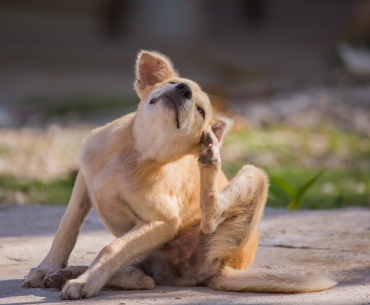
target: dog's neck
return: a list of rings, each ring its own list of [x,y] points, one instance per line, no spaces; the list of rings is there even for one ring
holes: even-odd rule
[[[136,116],[134,121],[133,130],[135,138],[135,147],[138,152],[140,152],[140,161],[150,160],[159,165],[166,165],[164,164],[175,162],[187,155],[194,155],[197,143],[189,143],[188,137],[182,136],[177,133],[172,133],[164,132],[160,127],[147,124],[140,119],[140,117]]]
[[[191,162],[194,157],[189,154],[171,162],[159,162],[152,159],[146,159],[142,161],[138,162],[136,169],[132,173],[131,177],[134,186],[136,184],[141,189],[144,184],[147,187],[158,183],[173,180],[175,176],[177,180],[182,180],[183,173],[181,169],[189,167]]]

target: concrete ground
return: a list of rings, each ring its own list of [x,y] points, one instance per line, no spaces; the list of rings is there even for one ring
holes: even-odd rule
[[[306,211],[291,212],[280,209],[267,209],[261,225],[261,238],[256,260],[252,268],[256,270],[267,270],[280,273],[317,274],[328,274],[339,282],[337,286],[327,291],[292,295],[288,294],[266,294],[223,292],[206,288],[170,287],[157,286],[153,291],[101,291],[91,299],[75,301],[67,301],[59,299],[59,292],[54,289],[22,289],[22,280],[30,268],[36,266],[46,254],[65,208],[61,207],[2,205],[0,209],[0,304],[67,304],[72,302],[90,304],[263,304],[370,304],[370,209],[353,209]],[[95,213],[91,213],[83,227],[76,247],[71,256],[69,263],[73,265],[80,264],[89,264],[103,246],[110,242],[113,238],[100,222]]]

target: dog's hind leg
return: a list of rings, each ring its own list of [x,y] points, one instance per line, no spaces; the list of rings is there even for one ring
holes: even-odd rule
[[[203,232],[210,234],[208,241],[208,260],[221,259],[228,265],[239,269],[240,268],[244,269],[251,265],[258,245],[258,225],[262,216],[264,207],[267,199],[268,185],[267,175],[261,170],[251,165],[245,165],[239,172],[219,194],[215,188],[211,191],[207,190],[207,186],[203,185],[201,189],[202,198],[203,200],[201,204],[202,214],[201,227]],[[211,168],[204,168],[202,175],[203,182],[210,177],[206,171],[211,171]]]
[[[207,234],[211,234],[209,241],[209,259],[220,259],[227,260],[228,265],[237,268],[245,269],[253,262],[255,253],[258,245],[258,231],[257,227],[262,215],[267,198],[268,188],[268,179],[266,174],[262,170],[250,165],[244,166],[230,183],[220,191],[217,189],[218,185],[218,179],[221,166],[221,160],[219,152],[219,143],[222,139],[226,123],[219,121],[210,129],[205,131],[202,136],[200,146],[200,150],[199,165],[201,177],[201,209],[202,213],[201,224],[202,231]]]
[[[286,275],[264,272],[251,272],[247,270],[236,270],[246,268],[252,263],[258,243],[257,229],[267,197],[268,187],[268,180],[266,175],[262,170],[250,165],[244,166],[225,188],[219,193],[216,189],[218,172],[221,163],[217,149],[217,139],[212,133],[208,133],[206,137],[202,137],[200,162],[201,180],[202,231],[206,233],[210,233],[207,242],[207,261],[221,260],[224,266],[219,273],[208,279],[205,283],[208,287],[221,290],[260,292],[282,292],[286,293],[309,292],[324,290],[333,287],[336,283],[329,278],[320,276]]]
[[[260,221],[267,198],[268,188],[268,179],[266,174],[262,170],[250,165],[244,166],[226,187],[219,192],[218,189],[218,177],[221,166],[221,160],[219,152],[219,143],[220,139],[216,136],[217,132],[208,130],[203,133],[200,145],[200,150],[199,165],[201,177],[201,203],[200,201],[202,215],[201,220],[201,228],[204,233],[209,234],[215,232],[219,225],[227,219],[237,219],[242,225],[243,239],[249,239]],[[233,232],[233,236],[240,235],[236,232]],[[238,226],[235,223],[235,230]],[[219,131],[218,134],[223,133]]]
[[[128,266],[128,267],[120,269],[106,284],[104,287],[106,288],[122,290],[137,290],[142,289],[149,290],[154,288],[155,284],[153,279],[146,275],[140,270],[132,266]],[[68,280],[75,279],[85,272],[88,268],[88,266],[68,266],[67,268],[61,269],[49,275],[45,278],[44,285],[47,288],[54,288],[61,289]]]

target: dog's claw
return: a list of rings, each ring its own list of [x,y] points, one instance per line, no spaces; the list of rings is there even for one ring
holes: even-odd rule
[[[84,299],[86,297],[86,293],[83,291],[81,291],[80,298],[80,299]]]

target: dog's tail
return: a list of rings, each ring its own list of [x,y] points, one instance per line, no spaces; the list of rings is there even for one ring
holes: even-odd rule
[[[300,275],[288,275],[264,272],[256,272],[244,270],[236,270],[229,267],[225,267],[220,274],[214,276],[207,281],[207,286],[214,289],[241,292],[254,292],[287,293],[297,293],[321,291],[328,289],[336,285],[337,283],[328,277],[322,276]]]

